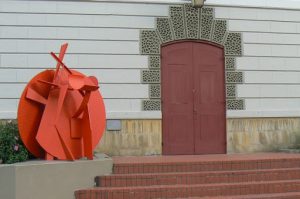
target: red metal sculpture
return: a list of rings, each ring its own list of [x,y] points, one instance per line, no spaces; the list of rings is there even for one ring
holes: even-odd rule
[[[105,109],[102,97],[98,89],[98,81],[94,76],[88,77],[74,70],[70,69],[62,62],[67,48],[68,44],[61,45],[60,53],[58,58],[52,51],[51,54],[57,62],[56,70],[46,70],[36,75],[28,84],[24,90],[19,102],[18,113],[18,124],[21,137],[25,145],[30,152],[37,157],[49,160],[57,159],[66,160],[74,160],[85,156],[89,159],[93,159],[93,151],[103,134],[106,120]]]

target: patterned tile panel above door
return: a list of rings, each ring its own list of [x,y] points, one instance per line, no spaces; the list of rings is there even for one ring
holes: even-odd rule
[[[201,37],[200,38],[204,40],[208,40],[209,41],[211,37],[211,35],[213,24],[213,16],[211,15],[203,15],[202,13],[201,20],[201,35],[200,33]]]
[[[171,30],[170,22],[168,18],[157,18],[156,21],[157,29],[162,42],[163,43],[164,43],[174,40],[173,38],[173,34]]]
[[[170,9],[171,24],[172,26],[175,38],[174,38],[175,40],[186,39],[186,33],[184,21],[183,7],[181,6],[171,6]]]
[[[225,55],[236,56],[241,56],[242,54],[242,49],[241,44],[242,40],[241,37],[241,33],[228,33],[228,35],[225,44]]]
[[[161,43],[156,31],[157,30],[142,30],[140,34],[140,38],[141,42],[140,50],[141,54],[146,55],[156,54],[160,54],[160,45]]]
[[[214,9],[212,8],[207,7],[203,7],[201,10],[202,15],[210,15],[214,17]]]
[[[194,8],[191,5],[187,4],[184,6],[185,16],[185,20],[187,36],[188,39],[195,39],[199,38],[198,31],[199,33],[199,27],[200,13],[200,9]]]
[[[200,9],[196,9],[189,5],[178,5],[174,6],[170,6],[169,17],[165,18],[157,18],[157,25],[156,29],[148,30],[142,30],[140,34],[140,41],[141,45],[140,50],[141,54],[150,56],[148,60],[150,70],[141,70],[142,83],[149,84],[149,98],[154,100],[143,100],[143,110],[151,111],[160,109],[160,102],[159,100],[161,96],[160,85],[160,77],[161,61],[160,52],[161,44],[169,42],[181,40],[196,39],[204,40],[224,46],[225,59],[226,85],[227,106],[228,110],[240,110],[244,109],[244,99],[236,99],[237,95],[236,90],[236,84],[243,84],[243,72],[236,71],[236,57],[242,56],[242,35],[238,32],[229,32],[227,28],[227,20],[214,19],[214,9],[210,7],[204,7]]]
[[[224,20],[215,20],[214,25],[212,36],[212,41],[214,42],[222,45],[224,42],[227,30],[227,22]]]

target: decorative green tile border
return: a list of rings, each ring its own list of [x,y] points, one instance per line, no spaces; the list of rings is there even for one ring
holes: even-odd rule
[[[142,83],[160,83],[160,70],[142,70]]]
[[[201,26],[200,39],[206,40],[210,41],[212,29],[214,20],[213,21],[213,16],[209,15],[202,15],[201,18]]]
[[[235,70],[235,66],[236,62],[234,57],[225,57],[225,68],[228,72],[228,69],[230,71]]]
[[[226,98],[229,98],[227,99],[231,98],[235,98],[236,96],[236,85],[234,84],[227,84],[226,87]]]
[[[214,19],[214,9],[206,7],[199,9],[194,8],[188,4],[175,6],[170,6],[169,17],[165,18],[160,17],[156,19],[156,29],[150,30],[142,30],[140,34],[140,52],[144,55],[149,55],[149,70],[142,70],[141,74],[142,78],[142,83],[149,84],[149,100],[143,100],[143,110],[148,111],[155,111],[160,110],[161,106],[160,97],[161,99],[160,70],[161,66],[160,49],[161,44],[172,41],[187,39],[200,39],[224,45],[226,78],[226,87],[227,109],[230,110],[244,110],[244,99],[236,99],[236,84],[240,84],[243,83],[243,73],[236,70],[236,57],[242,56],[242,38],[241,33],[235,32],[229,32],[227,28],[227,20]]]
[[[160,60],[160,55],[157,56],[153,55],[151,56],[149,56],[149,68],[152,69],[160,69],[161,59]]]
[[[186,4],[184,7],[185,15],[185,20],[186,28],[187,38],[190,39],[198,39],[199,26],[200,14],[199,9],[193,8],[190,4]]]
[[[146,111],[160,111],[161,109],[161,101],[159,100],[143,100],[143,110]],[[226,102],[227,110],[244,110],[244,100],[242,99],[227,99]]]
[[[227,110],[244,110],[244,100],[242,99],[228,99],[226,100]]]
[[[207,15],[215,16],[214,15],[214,9],[212,8],[207,7],[203,7],[201,10],[202,14]]]
[[[226,83],[243,83],[243,74],[242,72],[230,71],[228,72],[226,72]]]
[[[215,20],[214,27],[214,31],[212,37],[212,41],[214,42],[222,45],[224,43],[224,39],[227,31],[227,22],[224,20]]]
[[[157,18],[156,20],[156,24],[159,35],[162,42],[163,43],[165,43],[171,41],[175,40],[173,38],[173,34],[171,30],[170,21],[169,23],[169,18]]]
[[[241,33],[228,33],[224,47],[225,47],[225,55],[236,56],[240,56],[242,55],[241,38]]]
[[[146,111],[160,111],[161,109],[161,101],[159,100],[144,100],[143,103],[143,110]]]
[[[186,37],[186,33],[185,29],[184,20],[183,7],[181,6],[171,6],[170,9],[170,17],[173,30],[175,38],[175,40],[185,39]]]
[[[161,85],[159,84],[150,84],[149,87],[149,97],[152,99],[156,99],[161,98]]]
[[[140,48],[141,54],[149,55],[154,54],[160,54],[160,45],[161,43],[156,30],[142,30],[140,34],[141,47]]]

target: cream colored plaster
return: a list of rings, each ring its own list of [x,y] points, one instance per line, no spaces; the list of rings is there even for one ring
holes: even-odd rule
[[[299,142],[300,144],[300,118],[257,118],[253,119],[227,119],[227,134],[228,152],[231,153],[255,152],[268,151],[277,151],[284,148],[292,147]]]
[[[292,147],[298,143],[300,146],[300,118],[241,118],[237,119],[227,119],[227,153],[234,153],[260,152],[264,151],[277,151],[284,148]],[[162,125],[161,120],[122,120],[122,131],[106,131],[101,141],[96,150],[111,155],[154,155],[162,153]]]
[[[162,147],[161,145],[162,141],[161,134],[162,136],[161,124],[161,120],[122,120],[122,131],[106,131],[101,141],[96,150],[96,151],[108,154],[109,155],[119,155],[123,156],[128,155],[154,155],[161,154]]]
[[[96,158],[92,161],[88,160],[78,160],[74,162],[70,161],[32,161],[8,165],[0,165],[0,199],[74,199],[74,191],[79,189],[90,188],[94,187],[94,178],[98,175],[112,174],[112,161],[109,157],[103,156]]]

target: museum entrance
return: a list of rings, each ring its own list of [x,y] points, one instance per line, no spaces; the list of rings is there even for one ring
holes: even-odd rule
[[[224,49],[219,45],[207,42],[199,41],[179,41],[181,42],[170,43],[162,46],[161,50],[162,62],[161,74],[162,96],[162,113],[163,145],[163,155],[196,154],[217,154],[226,153],[226,111],[225,88]]]

